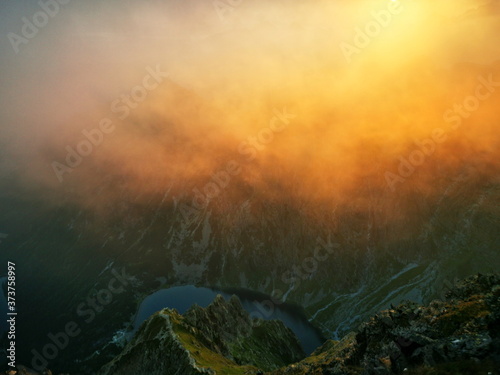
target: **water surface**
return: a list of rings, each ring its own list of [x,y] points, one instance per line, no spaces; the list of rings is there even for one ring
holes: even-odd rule
[[[174,287],[157,291],[144,299],[139,308],[134,321],[134,330],[138,329],[141,324],[154,313],[164,308],[175,308],[178,312],[182,314],[188,310],[193,304],[197,304],[202,307],[206,307],[213,301],[217,294],[221,294],[227,301],[234,294],[239,297],[245,310],[249,312],[252,317],[256,317],[268,320],[273,319],[279,319],[296,334],[305,352],[309,354],[325,341],[318,329],[311,325],[299,307],[288,304],[277,305],[270,303],[271,298],[268,296],[242,289],[233,289],[225,291],[214,290],[209,288],[191,286],[186,286]]]

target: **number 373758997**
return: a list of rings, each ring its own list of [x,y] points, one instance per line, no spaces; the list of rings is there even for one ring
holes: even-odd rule
[[[7,299],[8,307],[9,311],[16,311],[15,288],[16,277],[15,268],[15,264],[12,262],[8,262],[8,266],[7,287]]]

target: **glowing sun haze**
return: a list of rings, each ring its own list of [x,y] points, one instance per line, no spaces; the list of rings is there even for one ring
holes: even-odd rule
[[[216,11],[211,1],[71,2],[16,55],[10,45],[3,45],[2,71],[2,128],[4,173],[11,172],[30,187],[55,192],[68,191],[76,201],[89,206],[100,206],[128,195],[160,198],[171,185],[173,194],[190,196],[192,188],[202,188],[213,173],[225,168],[231,159],[240,163],[241,171],[230,187],[234,199],[244,198],[244,185],[270,200],[319,201],[331,205],[363,204],[375,194],[401,194],[410,190],[432,194],[435,180],[446,175],[453,177],[468,164],[492,177],[498,173],[499,86],[473,111],[458,118],[444,115],[471,95],[475,96],[481,78],[500,82],[499,6],[497,1],[391,1],[367,0],[345,1],[242,1],[231,12],[226,8]],[[60,183],[53,170],[53,161],[64,163],[68,146],[74,147],[85,138],[81,131],[96,128],[104,117],[113,120],[114,130]],[[112,103],[141,83],[149,70],[158,67],[169,76],[122,120],[111,109]],[[419,148],[416,142],[431,138],[435,129],[442,129],[445,139],[410,176],[388,188],[386,171],[397,176],[400,160]],[[295,117],[268,144],[260,144],[251,160],[242,143],[270,126],[271,119],[284,109]],[[104,181],[117,177],[124,188],[101,195],[95,194]],[[382,12],[391,18],[366,37],[366,27]],[[365,47],[355,44],[359,29],[369,41]],[[22,15],[31,15],[37,8],[22,8]],[[398,12],[387,13],[391,3],[397,5]],[[21,20],[8,25],[21,28]]]

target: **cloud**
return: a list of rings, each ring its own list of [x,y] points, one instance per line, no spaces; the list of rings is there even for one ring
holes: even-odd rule
[[[413,151],[416,140],[428,138],[436,127],[450,127],[442,115],[473,92],[479,75],[492,75],[500,82],[497,12],[493,2],[478,8],[474,1],[453,2],[401,1],[403,11],[347,63],[339,45],[343,42],[354,43],[357,28],[363,29],[376,13],[387,9],[388,1],[323,1],[311,3],[294,1],[242,2],[222,21],[210,2],[129,2],[122,5],[101,2],[71,3],[17,55],[2,45],[4,75],[0,93],[4,105],[0,111],[2,148],[1,173],[12,175],[27,189],[42,189],[41,200],[68,195],[79,205],[98,210],[116,204],[128,196],[143,200],[160,199],[171,186],[175,195],[191,199],[192,189],[205,184],[216,171],[235,158],[242,163],[243,171],[225,193],[225,200],[243,199],[248,191],[257,191],[263,199],[300,203],[306,201],[365,210],[374,195],[391,199],[412,192],[435,194],[437,180],[444,175],[453,176],[469,164],[489,175],[498,172],[498,143],[495,136],[499,120],[497,91],[425,162],[394,194],[387,189],[384,172],[398,167],[398,158]],[[54,160],[64,164],[68,146],[75,148],[84,138],[81,131],[97,128],[104,117],[112,120],[116,129],[60,183],[51,167]],[[249,163],[238,152],[239,145],[268,125],[275,108],[285,108],[298,117]],[[112,103],[141,83],[148,66],[160,65],[170,76],[137,105],[123,121],[112,109]],[[24,15],[33,13],[23,8]]]

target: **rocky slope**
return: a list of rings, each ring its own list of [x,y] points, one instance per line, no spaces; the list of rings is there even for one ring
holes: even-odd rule
[[[409,302],[379,313],[360,326],[357,332],[352,332],[339,341],[328,341],[305,360],[273,372],[273,375],[323,374],[327,375],[388,374],[410,373],[417,374],[497,374],[500,367],[500,277],[496,275],[478,275],[467,279],[457,284],[447,295],[444,301],[437,300],[425,307]]]
[[[295,335],[279,321],[265,321],[251,318],[243,309],[239,300],[234,296],[227,302],[220,295],[206,308],[194,306],[183,315],[174,310],[165,309],[155,314],[144,323],[133,339],[118,356],[99,371],[99,375],[143,374],[152,375],[194,375],[198,374],[227,375],[249,374],[288,375],[389,375],[398,374],[423,375],[500,375],[500,274],[483,275],[479,274],[459,282],[450,289],[443,300],[435,300],[425,307],[409,301],[381,312],[338,341],[328,340],[306,359]]]
[[[156,314],[146,321],[134,339],[118,357],[102,369],[100,375],[137,374],[183,375],[188,374],[264,374],[264,370],[271,375],[303,375],[307,374],[344,375],[438,374],[443,375],[470,374],[497,374],[500,367],[500,275],[476,275],[458,283],[449,291],[444,300],[436,300],[424,307],[408,301],[376,315],[339,341],[328,340],[309,357],[279,369],[272,369],[279,363],[292,362],[303,355],[295,336],[279,322],[251,320],[235,296],[228,303],[220,296],[206,309],[195,306],[182,316],[172,310],[166,309]]]
[[[206,309],[195,305],[182,316],[172,309],[165,309],[155,314],[143,324],[133,339],[126,347],[120,355],[101,369],[100,375],[141,374],[153,375],[158,374],[180,375],[203,374],[236,374],[257,373],[259,369],[270,370],[298,361],[305,356],[296,336],[279,321],[266,321],[251,318],[243,308],[238,298],[234,296],[227,302],[219,295]]]

